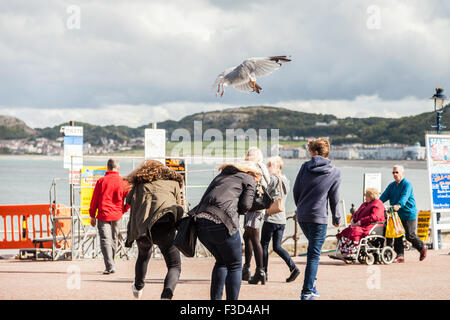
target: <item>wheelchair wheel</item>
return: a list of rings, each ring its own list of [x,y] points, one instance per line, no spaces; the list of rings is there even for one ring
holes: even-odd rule
[[[365,262],[365,256],[361,256],[361,254],[358,258],[359,263],[364,264]]]
[[[373,265],[375,261],[375,256],[373,254],[369,253],[367,253],[365,257],[365,264],[369,265]]]
[[[359,263],[364,264],[365,262],[365,253],[362,253],[362,252],[358,255],[357,259]]]
[[[395,257],[395,253],[393,249],[391,247],[387,246],[383,248],[381,252],[381,261],[385,264],[390,264],[394,261]]]

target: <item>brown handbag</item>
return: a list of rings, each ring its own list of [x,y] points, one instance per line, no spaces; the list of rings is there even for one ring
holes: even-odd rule
[[[268,215],[271,215],[279,213],[285,211],[285,205],[283,199],[282,180],[280,176],[278,176],[280,189],[280,197],[279,199],[275,199],[271,206],[268,209],[267,208],[265,213]]]

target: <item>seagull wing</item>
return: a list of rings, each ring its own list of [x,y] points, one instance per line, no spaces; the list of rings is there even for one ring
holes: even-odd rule
[[[273,57],[256,58],[252,58],[245,60],[242,64],[248,71],[250,73],[255,75],[255,77],[259,77],[267,75],[277,70],[281,67],[282,63],[280,62],[288,62],[292,60],[286,56],[271,56]]]

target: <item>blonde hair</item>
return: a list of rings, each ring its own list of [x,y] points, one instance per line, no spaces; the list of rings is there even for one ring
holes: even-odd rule
[[[314,152],[317,151],[318,155],[324,157],[324,158],[328,158],[330,150],[330,143],[327,139],[321,138],[317,139],[308,141],[307,147],[310,152]]]
[[[219,166],[218,170],[221,171],[225,168],[229,166],[233,166],[234,167],[238,170],[242,172],[244,172],[251,175],[255,177],[261,176],[262,174],[260,168],[252,161],[239,161],[241,162],[231,163],[223,163],[223,164]]]
[[[280,172],[283,168],[284,164],[282,158],[279,156],[274,156],[270,158],[269,159],[266,166],[271,167],[279,168]]]
[[[371,201],[379,199],[380,193],[376,188],[367,188],[365,192],[365,195],[371,199]]]
[[[248,149],[245,159],[247,161],[262,162],[263,160],[263,156],[262,152],[258,147],[254,146],[253,146]]]

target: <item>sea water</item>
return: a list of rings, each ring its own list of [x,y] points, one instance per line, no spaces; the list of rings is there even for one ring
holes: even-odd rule
[[[63,157],[31,156],[0,156],[0,205],[23,204],[46,204],[55,199],[54,194],[51,188],[53,179],[58,179],[56,186],[56,202],[69,206],[69,186],[68,181],[69,173],[68,169],[63,168]],[[358,208],[363,201],[363,173],[381,173],[383,190],[392,180],[392,168],[396,163],[405,166],[405,176],[413,185],[418,210],[430,210],[430,193],[426,161],[386,161],[364,160],[334,160],[334,165],[342,171],[342,183],[340,189],[340,196],[348,215],[352,202]],[[197,204],[206,188],[217,172],[216,168],[221,164],[217,161],[203,162],[187,161],[187,187],[186,194],[187,200],[191,207]],[[291,190],[287,197],[286,206],[287,216],[292,216],[295,210],[292,189],[297,174],[301,165],[307,159],[285,159],[283,173],[291,181]],[[120,164],[120,173],[123,177],[129,173],[142,162],[143,158],[119,158]],[[85,157],[83,165],[105,166],[108,156],[103,157]],[[285,236],[294,234],[294,223],[291,218],[286,225]],[[331,213],[330,216],[329,233],[333,234],[337,231],[331,225]],[[0,225],[0,240],[3,239],[3,225]],[[341,202],[340,211],[343,207]]]

